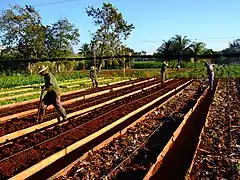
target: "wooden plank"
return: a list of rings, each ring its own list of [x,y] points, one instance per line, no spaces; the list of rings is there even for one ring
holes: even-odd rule
[[[0,101],[4,101],[13,99],[21,97],[29,96],[37,94],[40,94],[39,90],[38,92],[33,92],[20,94],[11,96],[7,96],[0,98]],[[81,92],[89,88],[85,88],[85,89],[78,90],[75,92]],[[67,87],[68,88],[77,87],[80,85],[75,85]],[[102,87],[107,85],[101,85],[98,87]],[[67,95],[68,93],[64,93],[61,95]],[[109,80],[104,80],[100,82],[108,81]],[[72,92],[68,92],[70,93],[68,94],[72,94]]]
[[[18,106],[25,105],[30,103],[34,103],[39,101],[38,97],[37,99],[33,99],[28,101],[13,103],[14,104],[9,104],[0,106],[0,109],[9,108],[13,108]],[[84,91],[90,89],[88,88],[83,88],[85,89],[76,90],[68,92],[65,92],[60,95],[63,96],[76,93]],[[128,81],[132,80],[131,79],[129,80],[124,80],[116,82],[114,83],[116,84]],[[102,87],[107,85],[99,85],[99,87]]]
[[[114,88],[112,90],[114,91],[122,89],[136,85],[142,84],[149,81],[150,80],[146,80],[142,81],[135,83],[123,86]],[[151,79],[151,81],[153,80],[155,79]]]
[[[148,112],[141,117],[140,118],[129,125],[122,130],[113,135],[98,145],[96,146],[91,150],[87,152],[82,156],[67,166],[65,167],[61,170],[49,178],[48,179],[48,180],[52,180],[61,176],[65,176],[70,169],[77,163],[80,161],[81,161],[86,158],[88,154],[98,150],[107,145],[115,138],[119,137],[121,135],[125,134],[128,129],[135,126],[137,123],[145,119],[148,114],[150,114],[155,111],[159,108],[162,107],[168,102],[174,98],[181,93],[182,93],[185,88],[175,94],[166,101],[157,107]],[[189,85],[188,85],[189,87],[192,83]],[[157,85],[152,85],[155,86]],[[160,82],[159,84],[161,84]]]
[[[0,138],[0,143],[4,143],[7,139],[10,140],[14,139],[18,137],[22,136],[35,131],[54,124],[58,122],[58,119],[56,118],[51,120],[50,121],[44,122],[40,124],[35,125],[28,128],[24,129],[8,134],[1,137]],[[98,108],[116,101],[140,92],[143,90],[138,90],[131,93],[115,98],[105,102],[88,108],[78,111],[72,113],[67,115],[69,119],[70,118],[74,116],[82,114],[92,110]]]
[[[204,131],[205,129],[208,125],[208,119],[210,112],[211,104],[208,109],[208,113],[207,114],[205,123],[202,128],[199,138],[198,144],[196,150],[195,150],[193,158],[190,166],[185,176],[185,179],[188,180],[190,177],[189,176],[191,173],[193,166],[195,158],[196,158],[197,152],[199,148],[200,144],[202,140],[202,136],[204,135]],[[220,82],[220,81],[219,79],[216,87],[216,92],[215,90],[213,98],[214,97],[216,97],[216,93],[217,93]]]
[[[105,127],[85,138],[80,140],[79,141],[56,153],[46,158],[38,163],[27,169],[18,174],[11,178],[13,180],[21,179],[25,179],[29,177],[40,170],[46,167],[57,160],[63,157],[67,154],[78,148],[92,140],[105,133],[114,127],[125,121],[129,118],[155,103],[165,97],[172,93],[173,93],[178,89],[189,83],[190,81],[187,82],[181,85],[177,88],[172,90],[165,94],[161,96],[147,104],[141,107],[120,119]]]
[[[31,92],[29,93],[20,94],[16,95],[7,97],[0,98],[0,101],[4,101],[13,99],[21,97],[35,95],[36,94],[40,94],[40,92]]]
[[[46,127],[54,124],[58,122],[56,117],[55,119],[32,126],[15,132],[9,134],[3,135],[5,136],[0,137],[0,143],[4,143],[7,140],[11,140],[27,134],[32,132],[36,130],[42,129]],[[74,114],[72,113],[67,116],[70,117],[84,113],[92,110],[103,106],[107,104],[106,103],[108,104],[118,100],[132,95],[138,93],[142,91],[140,90],[133,92],[125,95],[118,98],[113,99],[106,102],[89,108],[79,111],[75,112]],[[161,84],[159,83],[143,89],[144,90],[152,88]],[[81,97],[77,99],[81,100],[79,99],[83,97]]]
[[[197,101],[193,108],[189,110],[189,112],[185,115],[183,120],[176,130],[175,131],[170,139],[164,148],[158,156],[156,161],[151,167],[147,173],[144,178],[144,180],[148,180],[155,175],[158,170],[160,167],[163,159],[167,153],[171,148],[173,144],[182,130],[183,127],[186,123],[189,117],[196,108],[200,102],[205,96],[209,88],[210,87],[208,87]]]
[[[82,82],[90,80],[85,78],[84,80],[79,79],[75,79],[67,80],[64,82],[64,81],[59,83],[59,85],[70,83],[73,81],[76,81],[81,82],[82,80]],[[38,84],[32,84],[21,86],[14,87],[14,89],[22,88],[26,88],[34,86],[39,86],[44,84],[42,83]],[[102,79],[104,78],[100,78],[98,79]]]
[[[8,92],[6,88],[6,91],[2,92],[0,92],[0,95],[5,94],[15,93],[19,92],[23,92],[32,90],[35,88],[30,88],[26,89],[14,90],[9,90]]]
[[[69,88],[80,87],[80,84],[76,82],[72,82],[70,86],[61,86],[64,88]],[[98,81],[99,82],[103,83],[103,82],[111,80],[112,79],[104,79],[106,80]],[[106,84],[102,85],[99,85],[99,87],[106,86],[108,85]],[[92,84],[90,79],[89,81],[88,79],[89,84]],[[122,80],[124,82],[127,80]],[[121,79],[119,78],[114,78],[117,79]]]
[[[32,109],[30,110],[18,113],[3,117],[0,117],[0,123],[2,123],[6,121],[8,121],[14,118],[18,118],[33,114],[37,112],[39,110],[37,109]],[[83,99],[87,99],[92,97],[96,97],[96,96],[104,94],[110,92],[111,89],[107,89],[109,90],[106,90],[94,93],[87,95],[84,96],[84,95],[77,98],[72,99],[65,101],[62,102],[62,105],[67,105],[72,103],[75,102],[79,101]],[[51,104],[48,108],[48,110],[52,109],[54,108]],[[83,89],[81,90],[77,90],[77,92],[85,91]],[[70,93],[65,93],[64,95],[68,94],[67,95],[72,94],[73,93],[68,92]]]

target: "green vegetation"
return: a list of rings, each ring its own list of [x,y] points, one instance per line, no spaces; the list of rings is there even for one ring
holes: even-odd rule
[[[26,76],[22,75],[16,76],[18,75],[12,76],[2,76],[0,79],[0,89],[3,88],[12,88],[18,86],[20,86],[32,84],[39,84],[43,83],[43,77],[40,76],[36,74]],[[88,76],[88,74],[87,72],[83,73],[79,72],[74,72],[70,73],[60,73],[56,74],[56,79],[60,82],[67,81],[65,80],[78,79],[83,78]]]
[[[180,70],[181,72],[176,71],[175,68],[177,63],[177,59],[176,61],[170,61],[168,71],[170,72],[174,71],[176,73],[171,75],[171,77],[184,77],[186,74],[186,77],[199,77],[206,76],[206,69],[203,62],[197,62],[196,64],[189,62],[185,62],[187,61],[182,62],[182,67]],[[126,69],[125,73],[126,77],[147,77],[158,76],[160,72],[161,62],[149,61],[151,62],[135,62],[134,67],[139,69]],[[15,76],[2,76],[0,79],[0,88],[13,88],[17,86],[21,86],[35,84],[39,84],[43,83],[43,79],[40,75],[32,74],[34,75]],[[240,77],[240,65],[215,65],[215,71],[216,77],[226,77],[228,76],[227,72],[229,72],[229,75],[234,78]],[[81,79],[88,79],[89,75],[89,71],[85,70],[86,71],[74,71],[70,73],[64,72],[60,73],[56,73],[56,77],[59,83],[71,80],[75,81]],[[124,77],[122,68],[115,70],[102,70],[99,77],[107,78],[116,77]],[[189,71],[190,68],[193,71]]]
[[[35,95],[26,96],[13,99],[12,100],[0,101],[0,105],[12,104],[13,103],[19,102],[26,101],[34,99],[39,98],[39,94],[33,94]],[[85,82],[87,83],[80,83],[78,87],[68,88],[61,88],[62,92],[67,92],[81,89],[85,88],[89,88],[91,87],[91,83],[89,82]],[[116,79],[111,79],[103,81],[99,81],[99,85],[107,84],[113,82],[117,82],[123,80],[130,79],[128,78],[118,78]]]
[[[160,66],[161,68],[162,62],[152,61],[143,61],[141,62],[133,62],[132,64],[132,68],[137,69],[145,69],[154,68],[158,68],[159,70]]]
[[[0,59],[5,59],[9,60],[16,59],[28,59],[64,57],[68,57],[75,54],[72,50],[72,45],[78,44],[80,35],[78,29],[71,23],[65,18],[61,19],[54,23],[50,25],[43,25],[41,19],[39,12],[35,10],[34,6],[30,6],[20,7],[19,5],[15,5],[4,11],[0,17],[0,21],[1,45],[5,47],[1,53]],[[17,64],[10,60],[7,64],[3,64],[1,70],[11,69],[10,70],[28,69],[31,74],[33,73],[32,65],[30,62]],[[58,61],[56,64],[57,69],[60,73],[62,62]]]
[[[155,56],[150,62],[143,58],[132,58],[131,55],[146,55],[146,51],[135,52],[132,48],[126,46],[123,42],[131,36],[132,32],[135,28],[133,24],[126,21],[122,13],[111,3],[103,3],[100,7],[88,6],[86,9],[86,14],[93,21],[96,31],[91,34],[90,43],[83,43],[77,54],[73,51],[73,45],[78,45],[80,35],[79,30],[66,17],[50,24],[43,24],[40,13],[32,6],[26,5],[22,7],[18,5],[11,6],[0,14],[0,42],[1,40],[0,60],[9,60],[1,64],[0,69],[1,78],[0,79],[0,89],[5,88],[12,88],[20,86],[43,83],[43,78],[35,74],[39,65],[43,64],[48,66],[50,71],[55,74],[58,81],[63,82],[67,80],[73,80],[85,78],[89,78],[89,67],[94,63],[90,60],[85,60],[80,62],[76,61],[57,60],[53,62],[46,62],[42,63],[35,61],[35,59],[52,58],[62,58],[69,57],[73,58],[80,57],[94,57],[94,51],[96,56],[106,56],[129,55],[129,57],[121,58],[102,59],[96,62],[98,67],[101,71],[100,76],[105,78],[114,77],[145,77],[159,76],[161,66],[163,61],[168,61],[170,67],[168,73],[168,78],[187,77],[197,78],[206,77],[206,69],[202,63],[203,59],[197,59],[194,55],[211,54],[217,53],[211,49],[207,49],[203,42],[192,42],[187,36],[175,35],[164,41],[157,49],[153,55],[191,55],[193,58],[185,59],[159,59]],[[220,78],[229,76],[235,78],[240,77],[240,70],[239,65],[232,64],[239,61],[238,58],[231,57],[229,58],[222,58],[214,59],[216,65],[215,70],[215,77]],[[236,39],[231,43],[227,49],[220,52],[240,52],[240,39]],[[32,59],[32,61],[26,61],[26,63],[17,63],[13,61],[17,59]],[[179,64],[181,68],[179,72],[175,70]],[[126,69],[124,74],[122,69]],[[227,64],[230,66],[223,66]]]
[[[160,67],[155,69],[140,69],[136,70],[130,69],[126,69],[126,78],[123,77],[123,70],[104,70],[101,72],[101,76],[107,79],[99,80],[99,84],[105,84],[109,82],[114,82],[119,81],[125,79],[129,79],[129,77],[135,77],[139,78],[148,77],[160,77]],[[168,68],[167,78],[207,78],[207,73],[206,68],[203,63],[199,62],[196,65],[190,62],[183,62],[183,66],[190,69],[180,69],[179,71],[173,70],[175,69]],[[2,79],[6,78],[8,82],[3,82],[2,86],[9,87],[17,85],[15,84],[22,85],[26,85],[31,84],[42,83],[43,81],[42,77],[35,75],[31,75],[27,76],[15,76],[5,77],[0,79],[2,82]],[[215,65],[215,78],[225,78],[229,77],[234,78],[240,78],[240,65]],[[78,81],[82,77],[87,77],[89,71],[82,71],[80,72],[74,72],[71,74],[61,74],[63,73],[56,74],[57,79],[61,82],[68,80],[69,81],[75,81],[73,80],[75,77]],[[25,97],[17,98],[12,100],[4,101],[0,102],[0,105],[9,104],[17,102],[25,101],[39,97],[39,93],[34,95]],[[90,87],[91,85],[90,81],[85,82],[81,82],[78,87],[68,88],[62,88],[62,91],[65,92]],[[106,80],[111,77],[120,77],[117,79],[112,79]],[[20,93],[10,93],[12,94],[7,94],[7,96],[19,94]],[[172,61],[169,64],[175,65],[176,61]],[[35,89],[27,92],[37,91]],[[4,97],[1,94],[0,97]],[[147,61],[143,63],[148,63]],[[5,91],[6,89],[1,90]],[[89,79],[85,78],[83,79]]]

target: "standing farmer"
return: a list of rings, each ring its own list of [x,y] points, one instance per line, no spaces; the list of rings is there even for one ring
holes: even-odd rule
[[[207,64],[209,63],[205,62],[205,66],[207,67],[207,72],[209,80],[210,88],[212,90],[213,90],[213,86],[214,76],[214,65],[211,63]]]
[[[62,107],[60,99],[60,89],[55,77],[54,76],[54,75],[49,72],[48,71],[48,67],[43,65],[41,66],[40,67],[38,73],[39,74],[44,77],[45,85],[44,85],[41,87],[43,91],[47,91],[47,92],[42,101],[40,105],[39,113],[39,120],[42,121],[43,119],[43,117],[48,106],[52,104],[64,120],[67,120],[67,117],[65,109]]]
[[[90,77],[92,81],[92,87],[94,88],[98,87],[97,76],[98,72],[99,72],[97,68],[93,66],[91,66],[90,73]]]
[[[166,67],[168,67],[168,65],[164,60],[164,62],[161,67],[161,84],[163,84],[166,78]]]

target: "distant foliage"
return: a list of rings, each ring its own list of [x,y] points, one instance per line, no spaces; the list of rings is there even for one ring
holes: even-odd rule
[[[161,62],[151,61],[146,61],[144,62],[133,62],[132,68],[133,67],[135,69],[144,69],[159,68],[160,70],[161,66],[162,63]]]
[[[91,41],[91,45],[90,46],[92,50],[96,49],[95,50],[97,56],[111,56],[115,55],[122,54],[122,45],[123,45],[122,41],[128,39],[131,33],[134,28],[133,24],[128,24],[126,20],[124,20],[122,13],[118,12],[120,11],[110,3],[103,3],[102,7],[100,8],[96,8],[92,6],[88,6],[86,9],[86,12],[89,17],[93,18],[93,22],[96,27],[98,27],[97,31],[93,34],[93,37]],[[101,67],[104,63],[104,62],[103,58],[102,60],[98,62],[98,68],[101,69]],[[111,64],[113,63],[117,65],[120,63],[114,60],[112,60],[116,62],[109,62],[107,63]]]

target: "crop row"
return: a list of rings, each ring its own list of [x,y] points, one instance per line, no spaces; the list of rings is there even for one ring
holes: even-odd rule
[[[128,82],[123,82],[107,86],[100,87],[92,89],[88,89],[84,91],[82,91],[75,93],[66,95],[62,95],[61,97],[61,101],[65,101],[71,99],[85,95],[91,94],[92,93],[99,92],[108,89],[118,87],[125,85],[127,85],[133,83],[139,82],[145,79],[135,79],[137,80],[126,81]],[[36,101],[26,104],[15,107],[11,108],[4,108],[0,109],[0,117],[2,117],[24,111],[37,108],[38,106],[39,101]]]
[[[90,154],[83,160],[79,162],[67,173],[66,177],[62,176],[57,179],[80,179],[84,180],[91,179],[99,179],[104,177],[108,177],[108,179],[123,179],[127,178],[136,179],[143,179],[146,172],[150,169],[151,165],[156,159],[156,158],[168,141],[174,131],[182,121],[185,114],[194,104],[189,102],[196,102],[195,98],[199,97],[201,90],[199,89],[200,83],[195,81],[194,83],[183,90],[183,92],[168,101],[162,106],[158,108],[148,115],[134,126],[128,129],[125,134],[114,139],[106,146]],[[198,96],[194,96],[197,92]]]
[[[150,86],[154,84],[159,83],[159,80],[154,80],[152,81],[143,83],[139,85],[135,85],[130,88],[122,89],[118,90],[94,97],[87,99],[83,99],[67,105],[62,106],[66,109],[67,114],[96,105],[102,103],[119,96],[124,95],[137,90]],[[37,124],[36,120],[34,121],[36,114],[34,114],[27,117],[19,118],[15,120],[9,121],[3,122],[5,123],[0,124],[1,129],[0,134],[0,136],[26,128]],[[43,122],[48,121],[55,118],[59,117],[58,113],[53,109],[47,111],[45,116]],[[155,89],[156,89],[160,87],[156,87]],[[38,122],[40,123],[42,123],[42,122]]]
[[[26,94],[30,94],[30,93],[34,94],[35,93],[39,93],[41,90],[41,86],[44,84],[40,84],[35,87],[24,87],[20,89],[12,90],[5,89],[7,90],[3,92],[0,92],[0,96],[1,102],[3,98],[9,98],[12,96],[20,95],[23,96]],[[60,83],[59,86],[62,90],[62,92],[65,92],[70,90],[71,89],[82,88],[91,87],[92,84],[90,79],[86,79],[88,80],[83,80],[69,81],[65,83]],[[100,84],[118,81],[125,79],[123,78],[110,78],[108,79],[99,79],[98,82]]]
[[[35,94],[30,95],[26,96],[25,97],[22,93],[20,97],[15,97],[11,99],[7,100],[1,100],[0,102],[0,106],[3,105],[11,104],[19,102],[27,101],[35,99],[38,99],[40,95],[40,90],[39,88],[39,93],[36,93],[36,91],[37,90],[32,91],[28,91],[28,93],[30,92],[34,93],[34,91],[35,91]],[[79,86],[72,87],[70,86],[65,88],[61,88],[61,89],[63,93],[68,92],[85,88],[91,88],[91,84],[90,82],[88,83],[83,83],[79,84]],[[115,78],[117,79],[112,79],[101,81],[99,81],[99,85],[104,85],[104,84],[116,82],[121,80],[122,79],[126,79],[124,78]],[[19,94],[14,94],[17,95]]]
[[[79,140],[95,132],[131,112],[137,108],[141,107],[156,98],[166,93],[170,89],[174,89],[180,85],[184,82],[186,82],[185,80],[181,80],[169,86],[169,88],[158,91],[147,96],[138,96],[138,100],[133,101],[127,104],[123,104],[123,105],[112,110],[101,116],[91,120],[86,123],[82,125],[73,125],[69,126],[67,132],[65,129],[68,125],[64,125],[60,127],[58,132],[62,132],[58,136],[54,136],[54,138],[49,139],[42,143],[27,150],[17,154],[0,162],[0,177],[5,178],[10,177],[15,174],[21,171],[47,157],[70,145]],[[85,120],[81,117],[76,117],[75,123]],[[56,130],[50,132],[55,134]]]
[[[53,129],[48,127],[44,131],[42,130],[39,132],[34,133],[17,139],[15,143],[7,145],[2,148],[2,153],[0,153],[0,158],[1,160],[3,156],[8,156],[30,146],[32,146],[50,138],[61,133],[62,133],[62,131],[58,131],[58,126],[54,128]],[[65,127],[64,129],[65,131],[77,126],[81,125],[91,120],[91,119],[101,115],[109,111],[109,108],[115,108],[119,106],[130,102],[137,99],[139,96],[146,95],[149,93],[151,94],[159,89],[159,87],[154,87],[154,88],[146,90],[134,95],[122,99],[112,103],[104,106],[104,107],[94,110],[90,111],[87,115],[83,116],[82,117],[80,121],[70,119],[67,124],[63,125]],[[98,103],[98,101],[93,101],[93,103],[85,104],[86,107],[86,105],[91,106]],[[46,121],[54,118],[53,114],[49,114],[48,119],[46,119]],[[77,111],[80,107],[81,109],[81,103],[79,107],[75,107],[74,109],[77,108]],[[105,97],[111,98],[111,96],[107,96]],[[22,128],[23,128],[25,124],[22,124]],[[54,135],[51,131],[55,131]],[[12,130],[14,127],[8,129]],[[117,93],[114,95],[118,95]]]
[[[217,91],[216,95],[211,105],[208,117],[208,123],[204,130],[202,137],[202,140],[197,151],[192,170],[190,175],[190,179],[197,179],[201,178],[206,179],[239,179],[239,164],[240,160],[239,155],[239,133],[240,121],[239,123],[240,115],[240,102],[239,95],[237,91],[236,84],[233,80],[220,81]]]

